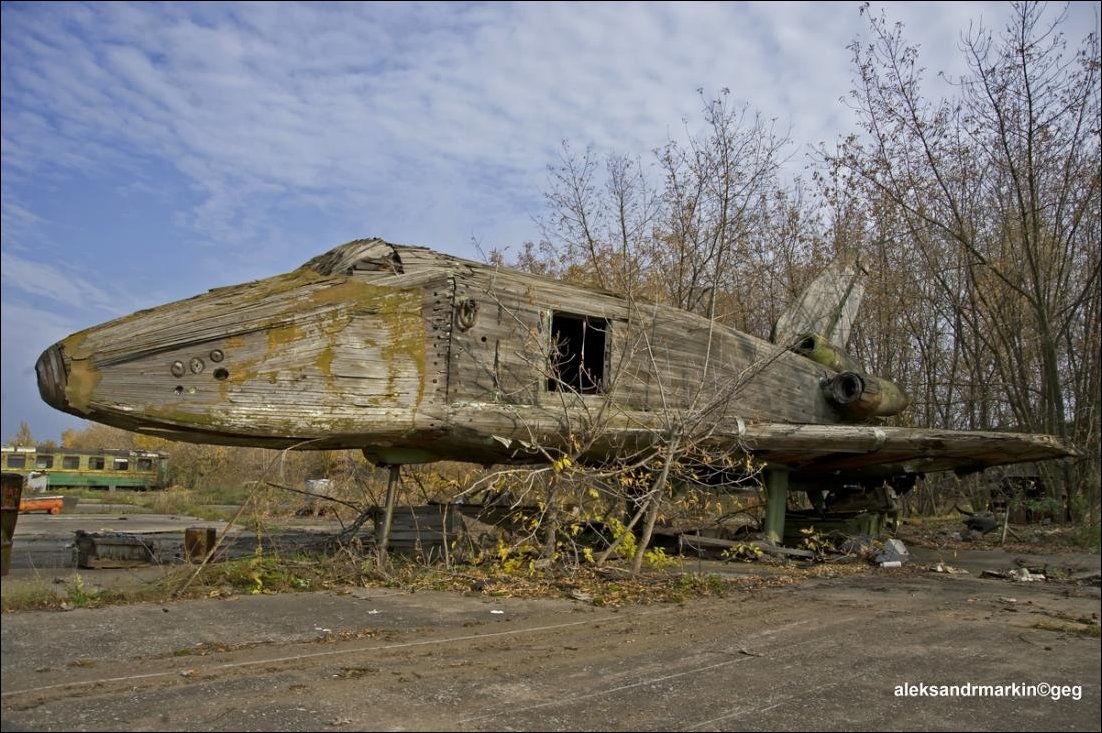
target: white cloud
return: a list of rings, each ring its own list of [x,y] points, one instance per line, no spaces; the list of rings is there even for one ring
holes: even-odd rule
[[[90,309],[105,314],[120,314],[133,307],[133,300],[124,296],[112,295],[75,272],[52,264],[37,262],[9,252],[2,252],[0,256],[0,276],[7,292],[14,290],[51,301],[55,304],[86,312]],[[70,322],[57,316],[54,320]]]
[[[534,236],[531,224],[518,228],[508,206],[533,214],[544,172],[562,138],[643,155],[698,112],[697,87],[713,93],[725,86],[792,130],[798,145],[828,141],[842,131],[848,115],[838,100],[849,86],[847,41],[861,28],[855,3],[682,4],[348,5],[64,5],[5,11],[5,110],[14,102],[13,125],[5,118],[4,167],[24,171],[51,165],[87,168],[125,155],[154,156],[169,162],[200,186],[207,200],[191,213],[191,221],[217,240],[244,244],[261,233],[258,210],[276,194],[318,197],[346,217],[372,207],[393,237],[434,236],[484,218],[463,212],[495,211],[487,233],[491,238]],[[940,62],[951,59],[959,31],[968,17],[1006,15],[1003,4],[924,4],[892,7]],[[32,96],[48,114],[35,115]]]
[[[34,213],[26,206],[4,191],[3,197],[0,201],[0,235],[8,243],[21,234],[33,230],[43,223],[43,219]]]

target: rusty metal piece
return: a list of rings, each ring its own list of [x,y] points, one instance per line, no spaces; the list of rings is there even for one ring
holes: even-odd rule
[[[77,529],[75,533],[74,541],[78,567],[91,569],[106,568],[124,568],[152,564],[158,560],[158,555],[154,551],[156,544],[150,535],[116,532],[98,532],[92,533]]]
[[[803,356],[836,372],[857,371],[857,364],[844,351],[833,344],[824,337],[817,334],[807,334],[802,336],[791,350]]]
[[[9,571],[13,544],[13,537],[18,517],[20,501],[25,477],[16,473],[3,472],[0,476],[0,486],[2,486],[2,501],[0,501],[0,538],[2,542],[0,549],[0,575],[7,575]]]
[[[190,527],[185,530],[184,545],[184,553],[185,561],[189,563],[204,561],[213,550],[217,539],[217,530],[212,527]]]
[[[461,331],[465,332],[473,328],[477,320],[478,312],[478,302],[468,297],[462,297],[456,299],[456,327]]]
[[[847,371],[836,375],[826,383],[827,396],[847,417],[858,419],[876,416],[881,417],[897,415],[910,404],[910,398],[901,388],[888,380],[852,371]]]

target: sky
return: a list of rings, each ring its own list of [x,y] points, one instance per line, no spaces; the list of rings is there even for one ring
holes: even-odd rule
[[[649,152],[700,122],[701,98],[724,90],[790,131],[789,174],[806,166],[810,148],[855,130],[844,99],[852,80],[850,42],[867,34],[859,3],[444,3],[330,4],[2,3],[0,188],[0,436],[7,440],[25,419],[41,441],[83,423],[42,403],[35,385],[33,364],[43,349],[75,331],[137,310],[223,286],[284,272],[343,242],[370,235],[478,259],[478,248],[514,250],[538,238],[549,167],[558,160],[562,144],[649,159]],[[905,25],[907,39],[918,44],[935,95],[938,71],[961,74],[960,35],[973,20],[1001,29],[1011,11],[1005,3],[912,3],[870,6]],[[1073,3],[1065,30],[1073,44],[1098,26],[1099,2]]]

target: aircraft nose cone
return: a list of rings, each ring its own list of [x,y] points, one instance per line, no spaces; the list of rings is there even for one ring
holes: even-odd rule
[[[65,393],[67,377],[59,345],[55,344],[44,351],[38,360],[35,367],[39,391],[43,400],[53,407],[62,410],[66,410],[68,406]]]

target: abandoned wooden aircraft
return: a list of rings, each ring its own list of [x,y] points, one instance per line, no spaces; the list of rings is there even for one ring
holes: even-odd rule
[[[971,471],[999,464],[1061,457],[1072,453],[1051,436],[888,427],[877,421],[905,409],[908,399],[893,383],[864,373],[843,352],[862,292],[853,264],[830,267],[779,320],[772,343],[677,309],[377,239],[362,239],[339,246],[287,274],[229,287],[142,311],[72,335],[43,352],[35,369],[42,398],[60,410],[117,427],[176,440],[271,448],[360,449],[373,461],[390,465],[452,460],[490,464],[546,461],[563,451],[591,461],[609,460],[662,442],[667,436],[692,434],[714,445],[755,455],[769,466],[771,497],[791,488],[868,486],[888,481],[903,487],[925,473],[944,470]]]

